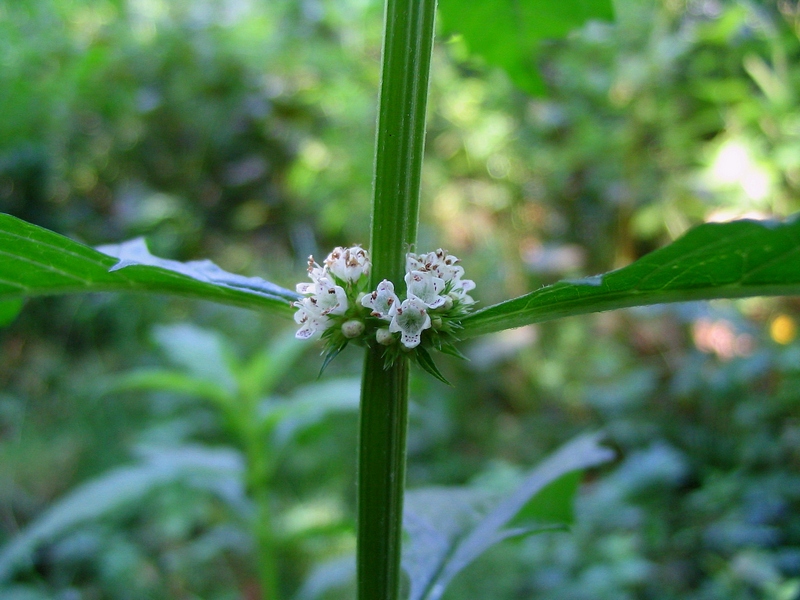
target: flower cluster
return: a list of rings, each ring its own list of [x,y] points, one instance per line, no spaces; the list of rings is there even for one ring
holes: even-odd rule
[[[336,247],[320,265],[310,256],[308,271],[311,282],[297,284],[297,292],[306,296],[293,304],[298,309],[294,320],[301,326],[295,337],[306,340],[320,335],[325,340],[330,356],[337,354],[350,340],[369,345],[379,344],[386,347],[387,364],[393,362],[401,353],[413,351],[424,352],[425,346],[457,354],[451,343],[456,340],[454,333],[459,327],[458,321],[470,311],[474,301],[469,292],[475,288],[475,282],[463,277],[464,271],[456,257],[441,249],[425,254],[406,254],[405,298],[401,300],[393,282],[383,279],[372,292],[366,289],[371,265],[367,251],[358,246],[348,248]]]
[[[368,276],[371,265],[367,251],[358,246],[350,248],[337,247],[330,253],[321,267],[310,255],[308,262],[308,273],[313,283],[297,283],[296,292],[307,296],[293,305],[299,309],[295,314],[295,321],[301,326],[295,336],[299,339],[309,339],[336,323],[334,317],[345,315],[353,302],[353,293],[358,291],[357,287],[364,277]]]

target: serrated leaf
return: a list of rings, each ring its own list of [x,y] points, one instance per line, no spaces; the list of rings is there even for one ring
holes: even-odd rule
[[[569,316],[636,306],[685,301],[800,294],[800,220],[794,218],[785,222],[744,220],[725,223],[710,223],[696,227],[671,244],[649,254],[628,266],[605,274],[574,281],[563,281],[528,294],[475,312],[462,321],[463,329],[459,335],[464,338]]]
[[[452,385],[443,375],[435,364],[432,358],[425,348],[419,345],[416,349],[416,361],[420,366],[424,370],[445,384],[452,387]]]
[[[6,214],[0,214],[0,301],[29,296],[84,292],[127,291],[177,295],[255,309],[266,309],[289,316],[294,311],[290,303],[300,298],[296,293],[256,277],[246,277],[226,272],[210,261],[193,261],[185,263],[159,258],[150,254],[143,240],[136,240],[98,250]]]
[[[409,538],[404,548],[403,565],[410,578],[409,600],[440,600],[450,582],[459,572],[495,544],[507,539],[547,528],[559,514],[557,510],[536,504],[535,497],[542,492],[559,495],[561,501],[572,501],[562,495],[570,490],[567,484],[553,485],[569,474],[606,462],[613,457],[613,452],[599,444],[600,435],[586,435],[566,444],[528,474],[517,488],[504,498],[488,506],[486,496],[469,489],[459,488],[412,491],[407,494],[404,524]],[[514,526],[518,517],[534,521],[523,527]]]
[[[504,69],[517,86],[532,94],[540,94],[545,90],[535,62],[541,40],[560,38],[592,19],[613,20],[613,8],[611,0],[486,0],[439,0],[438,6],[443,30],[447,33],[460,33],[471,52],[482,57],[487,63]]]
[[[79,486],[54,503],[23,529],[0,550],[0,582],[8,579],[15,571],[31,560],[37,548],[57,538],[83,523],[100,518],[138,502],[157,487],[178,480],[182,480],[195,485],[205,486],[210,482],[202,480],[202,476],[237,481],[241,480],[243,465],[240,454],[229,450],[212,450],[196,446],[184,446],[175,448],[141,448],[142,460],[139,464],[113,469]],[[244,490],[238,483],[238,496],[244,498]]]

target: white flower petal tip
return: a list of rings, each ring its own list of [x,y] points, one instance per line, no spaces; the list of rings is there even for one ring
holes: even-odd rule
[[[394,310],[399,304],[399,300],[394,291],[394,285],[389,280],[384,280],[378,285],[376,290],[365,295],[361,301],[361,305],[371,310],[371,316],[382,318],[385,320],[391,320]]]
[[[422,331],[431,327],[431,321],[430,317],[427,313],[425,304],[420,300],[416,298],[409,298],[396,308],[395,313],[389,327],[390,332],[401,332],[401,343],[407,348],[414,348],[420,344]]]

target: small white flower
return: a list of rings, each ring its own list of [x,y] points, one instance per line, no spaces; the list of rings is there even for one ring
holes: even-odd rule
[[[463,279],[464,269],[458,263],[459,259],[440,248],[435,251],[419,255],[411,253],[407,254],[406,259],[407,270],[431,273],[445,282],[449,297],[462,304],[474,304],[474,300],[466,293],[476,288],[473,280]]]
[[[476,288],[474,281],[470,280],[463,280],[459,279],[454,281],[454,285],[450,290],[448,295],[455,301],[456,301],[463,305],[464,304],[470,305],[475,303],[475,300],[469,295],[466,293]]]
[[[316,282],[315,289],[315,294],[311,297],[316,301],[316,305],[321,309],[323,315],[339,315],[344,314],[348,307],[348,300],[345,290],[340,286],[334,284],[331,280],[326,277],[322,277]]]
[[[443,306],[447,298],[440,294],[445,288],[445,281],[430,271],[422,271],[414,270],[409,272],[405,276],[405,280],[407,287],[408,299],[414,298],[418,299],[427,307],[433,309]]]
[[[378,285],[376,290],[364,296],[361,301],[361,305],[371,310],[371,315],[386,320],[391,320],[393,309],[399,305],[399,300],[394,291],[394,285],[389,280],[384,280]]]
[[[318,307],[314,297],[309,297],[293,303],[298,309],[294,316],[295,322],[302,327],[296,332],[295,337],[299,339],[307,340],[313,337],[319,332],[327,327],[328,316],[322,314],[322,310]]]
[[[425,304],[417,298],[410,298],[394,309],[394,315],[389,327],[389,332],[401,332],[401,343],[408,348],[413,348],[419,345],[421,341],[421,333],[423,330],[431,327],[431,321],[430,317],[427,313]]]
[[[305,295],[310,294],[314,294],[316,286],[316,281],[310,283],[297,283],[296,288],[297,293]]]
[[[424,257],[427,255],[420,255],[413,253],[406,253],[406,272],[417,270],[425,270],[425,262]]]
[[[336,277],[341,280],[347,282],[357,282],[364,275],[368,274],[371,265],[367,251],[359,246],[354,246],[350,248],[337,247],[329,254],[325,261],[325,268]]]

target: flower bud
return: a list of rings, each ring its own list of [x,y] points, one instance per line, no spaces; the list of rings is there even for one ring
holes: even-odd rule
[[[345,337],[350,339],[355,338],[359,336],[364,332],[365,326],[363,322],[354,318],[343,323],[341,327],[342,333]]]
[[[431,318],[431,325],[432,329],[437,330],[441,329],[441,328],[443,324],[442,318],[437,316],[435,316]]]
[[[376,331],[376,340],[379,344],[387,346],[392,344],[395,340],[394,335],[390,332],[388,328],[381,328]]]

